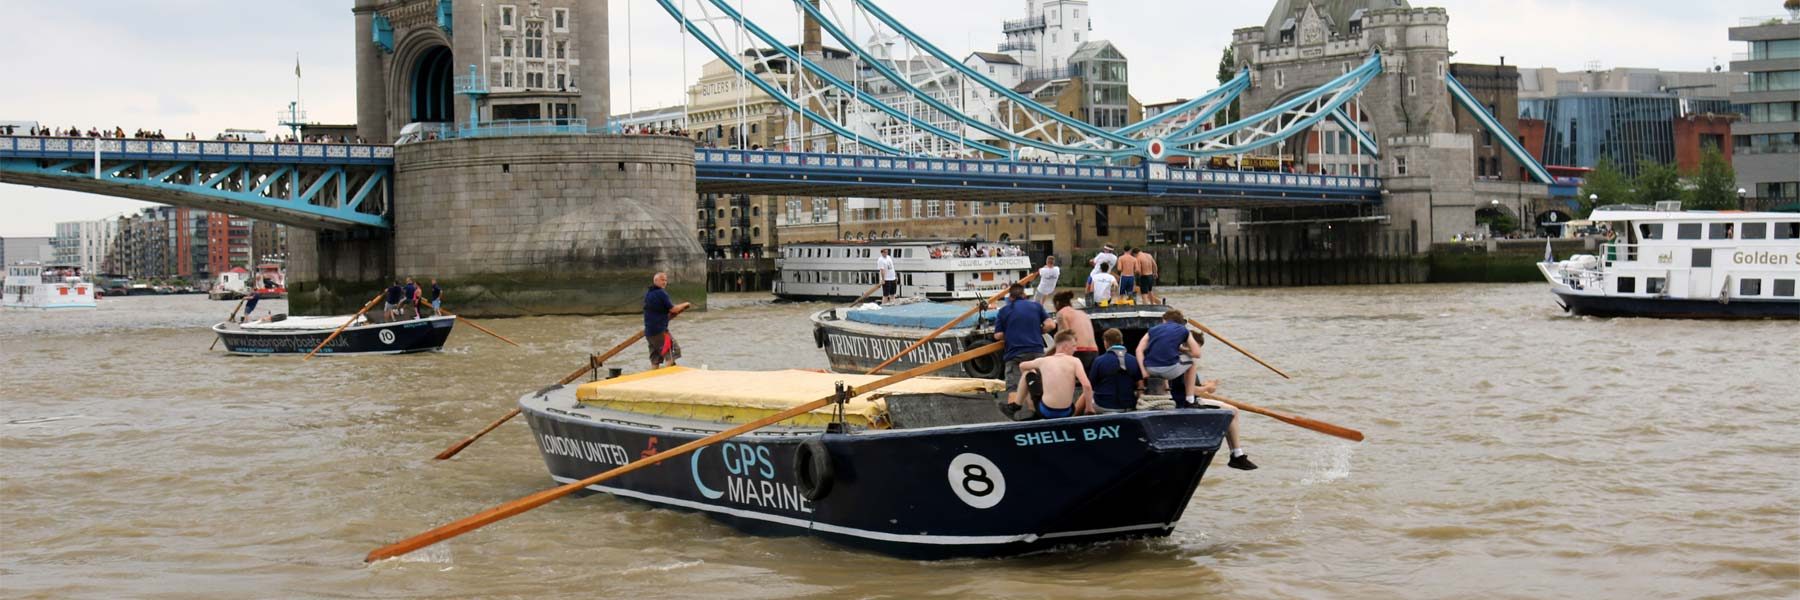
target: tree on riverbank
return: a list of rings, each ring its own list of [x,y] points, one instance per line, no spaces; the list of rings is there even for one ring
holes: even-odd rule
[[[1736,181],[1734,169],[1724,158],[1722,153],[1715,147],[1708,147],[1703,150],[1701,163],[1697,171],[1690,180],[1693,187],[1683,199],[1683,207],[1687,209],[1704,210],[1727,210],[1737,208]]]
[[[1224,50],[1221,57],[1216,75],[1218,83],[1222,85],[1234,78],[1237,74],[1234,51],[1228,44]],[[1240,100],[1235,98],[1226,110],[1215,113],[1215,126],[1223,126],[1239,119],[1241,108]]]
[[[1635,200],[1636,194],[1627,178],[1613,163],[1609,157],[1602,156],[1599,162],[1588,174],[1577,198],[1580,208],[1577,218],[1585,219],[1598,204],[1628,204]]]

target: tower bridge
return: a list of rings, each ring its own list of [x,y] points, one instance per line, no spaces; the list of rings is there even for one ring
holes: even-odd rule
[[[1368,228],[1423,228],[1420,246],[1473,227],[1475,186],[1468,156],[1470,136],[1453,132],[1451,102],[1477,117],[1539,181],[1514,187],[1533,202],[1573,191],[1554,182],[1448,71],[1447,14],[1440,8],[1413,8],[1404,0],[1279,0],[1266,25],[1233,32],[1239,76],[1151,118],[1102,126],[1071,118],[958,61],[871,0],[790,0],[790,15],[804,21],[802,44],[784,43],[724,0],[651,0],[743,83],[771,96],[800,123],[801,139],[824,138],[808,152],[703,148],[680,136],[622,135],[609,126],[608,17],[604,1],[535,0],[511,4],[418,0],[354,0],[358,135],[381,143],[424,130],[440,139],[399,144],[324,144],[0,137],[0,182],[68,189],[242,214],[301,227],[290,235],[290,287],[296,312],[346,311],[400,274],[434,274],[471,314],[635,312],[640,283],[655,271],[670,271],[682,297],[703,297],[704,257],[695,236],[694,200],[701,193],[1220,208],[1224,230],[1259,220],[1258,211],[1281,207],[1284,223],[1349,221]],[[897,73],[853,38],[853,20],[943,69],[927,80],[960,82],[966,101],[941,102],[911,73]],[[1312,172],[1263,173],[1179,168],[1166,162],[1271,151],[1294,156]],[[821,42],[828,35],[848,48],[840,55],[918,102],[901,108],[870,94],[827,61]],[[869,117],[906,120],[910,136],[933,139],[948,155],[918,156],[916,141],[870,135]],[[1344,136],[1340,156],[1313,151],[1320,133]],[[1214,127],[1215,116],[1236,99],[1247,116]],[[743,52],[728,48],[732,35],[767,47]],[[1107,48],[1085,54],[1103,69]],[[1053,157],[1052,162],[1017,160],[1024,153]],[[918,109],[939,116],[915,123]]]

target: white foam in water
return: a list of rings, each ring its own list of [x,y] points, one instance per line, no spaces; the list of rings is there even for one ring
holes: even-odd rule
[[[621,575],[626,575],[643,572],[652,571],[665,572],[673,570],[698,566],[705,562],[701,560],[675,562],[664,565],[650,565],[630,568],[620,572]]]
[[[1315,449],[1309,460],[1309,475],[1301,480],[1302,485],[1310,485],[1334,481],[1348,477],[1351,473],[1351,457],[1356,445],[1352,443],[1332,443]]]

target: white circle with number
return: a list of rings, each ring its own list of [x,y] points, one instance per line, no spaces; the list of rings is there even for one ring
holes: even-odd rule
[[[997,505],[1005,495],[1005,479],[999,468],[988,459],[978,454],[964,453],[954,458],[950,463],[948,471],[948,478],[951,489],[963,502],[977,509],[985,509]]]
[[[385,344],[390,345],[395,342],[396,337],[392,330],[383,329],[379,331],[378,336],[381,342]]]

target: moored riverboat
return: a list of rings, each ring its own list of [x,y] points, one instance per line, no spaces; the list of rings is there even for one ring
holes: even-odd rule
[[[1575,315],[1606,317],[1713,318],[1724,319],[1800,319],[1800,296],[1796,296],[1796,282],[1800,280],[1800,214],[1727,211],[1683,211],[1673,202],[1656,207],[1611,206],[1593,210],[1591,220],[1608,225],[1615,239],[1600,246],[1599,255],[1578,255],[1553,263],[1549,257],[1538,265],[1564,309]]]
[[[457,317],[445,316],[384,322],[375,322],[359,315],[353,323],[317,352],[322,355],[395,354],[441,350],[453,328]],[[246,355],[307,354],[353,317],[347,316],[303,317],[287,317],[243,323],[219,323],[212,328],[229,353]]]
[[[844,373],[865,373],[967,311],[968,307],[950,304],[916,301],[880,307],[854,307],[825,309],[812,314],[815,344],[825,351],[833,371]],[[987,310],[963,319],[943,333],[901,357],[880,372],[893,373],[923,365],[993,342],[995,310]],[[1146,331],[1157,324],[1169,307],[1162,305],[1114,305],[1105,307],[1084,307],[1094,327],[1094,340],[1100,340],[1105,329],[1118,328],[1123,332],[1127,348],[1134,348]],[[935,376],[1001,379],[1004,365],[997,355],[987,355],[938,371]]]
[[[697,511],[753,534],[812,535],[841,544],[914,559],[1010,555],[1058,545],[1170,534],[1221,443],[1232,416],[1224,411],[1187,409],[1012,422],[997,409],[999,381],[924,377],[912,379],[694,452],[690,455],[587,487],[586,493],[602,492],[663,507]],[[526,395],[518,401],[550,474],[558,483],[569,483],[831,394],[835,384],[865,385],[876,377],[796,371],[756,372],[709,371],[674,367],[576,386],[556,386]]]
[[[4,288],[0,290],[0,306],[9,309],[33,309],[42,310],[65,309],[97,309],[97,288],[83,277],[81,267],[73,265],[45,264],[34,262],[22,262],[7,266]]]
[[[1030,257],[1011,244],[959,239],[891,239],[862,242],[820,242],[784,244],[778,261],[781,272],[772,292],[779,298],[790,300],[854,300],[880,281],[876,266],[883,249],[890,253],[896,277],[896,297],[941,300],[974,300],[990,296],[1031,273]]]

